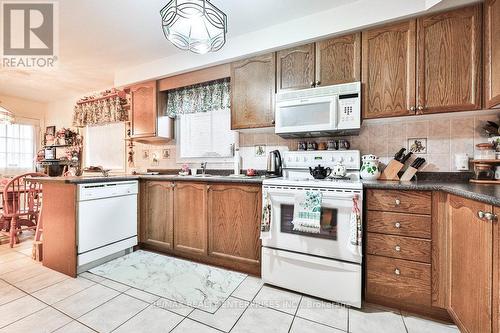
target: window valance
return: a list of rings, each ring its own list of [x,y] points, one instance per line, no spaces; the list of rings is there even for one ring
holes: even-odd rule
[[[229,78],[223,79],[195,85],[171,90],[167,94],[167,106],[166,111],[168,116],[173,117],[182,114],[205,112],[229,108],[230,106],[230,83]]]

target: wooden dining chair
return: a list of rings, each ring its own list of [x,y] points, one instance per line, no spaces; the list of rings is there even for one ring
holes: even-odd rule
[[[6,184],[3,190],[3,217],[10,220],[10,226],[9,230],[10,236],[10,247],[12,248],[15,244],[19,243],[18,234],[21,230],[28,229],[36,229],[39,221],[42,202],[42,187],[41,183],[32,181],[31,177],[46,177],[46,174],[38,173],[27,173],[15,177]]]

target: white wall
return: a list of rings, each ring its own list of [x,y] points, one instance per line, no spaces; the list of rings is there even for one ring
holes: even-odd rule
[[[46,112],[45,117],[46,126],[56,126],[56,128],[68,127],[72,127],[73,114],[73,110],[77,100],[83,96],[67,96],[69,97],[58,101],[48,103]]]

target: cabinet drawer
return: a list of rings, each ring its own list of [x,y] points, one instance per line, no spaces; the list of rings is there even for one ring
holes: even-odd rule
[[[367,211],[367,231],[372,232],[413,237],[431,239],[431,216],[427,215],[421,215],[400,213],[376,211]]]
[[[367,200],[367,207],[369,210],[373,210],[408,213],[423,214],[431,215],[431,192],[427,191],[410,191],[388,190],[377,190],[369,189],[367,192],[366,202]]]
[[[366,297],[368,301],[373,302],[379,299],[392,299],[400,302],[414,304],[431,306],[431,265],[398,259],[394,259],[370,255],[367,255],[366,262]]]
[[[431,262],[431,240],[413,238],[398,236],[378,234],[367,232],[367,254],[378,255],[395,258],[405,259],[427,263]]]

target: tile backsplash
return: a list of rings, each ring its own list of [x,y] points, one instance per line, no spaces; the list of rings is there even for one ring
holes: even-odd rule
[[[408,149],[408,139],[421,139],[425,148],[425,153],[416,156],[426,158],[427,162],[422,171],[439,171],[444,172],[455,171],[454,155],[458,153],[467,153],[472,158],[474,154],[474,148],[477,143],[487,142],[487,138],[483,132],[482,127],[488,120],[499,122],[500,118],[500,110],[476,111],[407,117],[370,120],[364,121],[359,136],[344,137],[351,142],[351,149],[359,149],[362,154],[374,154],[380,157],[383,163],[387,163],[402,146]],[[242,161],[242,169],[253,168],[262,170],[266,168],[267,152],[276,149],[283,150],[296,150],[298,141],[325,141],[333,138],[318,138],[302,140],[294,139],[284,139],[274,134],[271,129],[264,133],[246,132],[241,132],[239,142]],[[168,145],[155,145],[135,144],[135,169],[144,170],[148,168],[174,169],[180,168],[182,163],[176,161],[176,146],[173,142]],[[209,163],[209,168],[216,169],[232,169],[233,164],[227,162]],[[255,146],[264,146],[266,152],[262,157],[255,153]],[[170,153],[170,158],[162,158],[162,149],[168,149]],[[152,161],[153,153],[160,157],[157,163]],[[143,150],[149,151],[149,157],[144,159]]]

